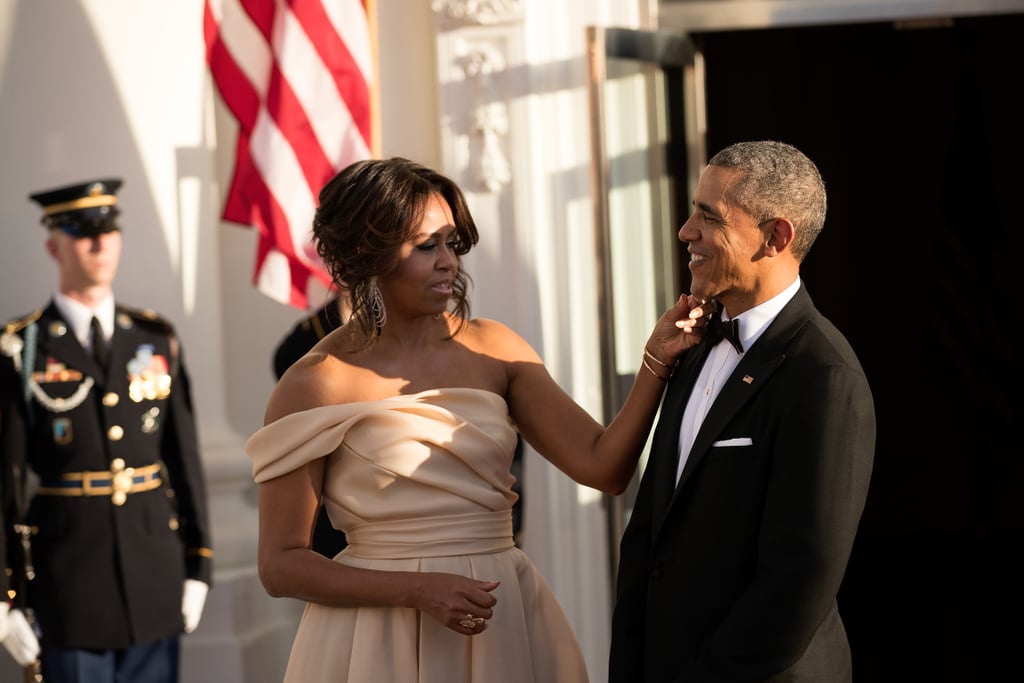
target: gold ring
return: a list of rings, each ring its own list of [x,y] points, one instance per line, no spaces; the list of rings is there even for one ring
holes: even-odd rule
[[[459,621],[459,625],[465,628],[470,629],[477,627],[477,621],[471,613],[467,613],[464,618]]]

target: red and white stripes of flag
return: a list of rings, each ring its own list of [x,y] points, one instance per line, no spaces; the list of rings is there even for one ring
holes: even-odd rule
[[[320,188],[343,166],[373,156],[373,122],[374,52],[371,32],[372,0],[205,0],[204,29],[207,62],[216,88],[238,125],[234,170],[222,216],[224,220],[258,229],[259,238],[253,279],[260,291],[276,300],[301,308],[307,308],[307,290],[311,276],[330,286],[330,279],[320,263],[311,240],[311,224]]]

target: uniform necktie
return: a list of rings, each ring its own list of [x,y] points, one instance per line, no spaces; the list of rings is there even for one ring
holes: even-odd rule
[[[725,339],[729,341],[735,349],[737,353],[743,353],[744,349],[739,336],[739,319],[737,318],[726,321],[722,321],[720,312],[716,312],[710,317],[707,326],[707,330],[704,339],[709,345],[713,346]]]
[[[107,369],[108,357],[108,348],[98,319],[94,316],[91,321],[90,327],[91,331],[91,343],[93,356],[96,361],[104,371]]]

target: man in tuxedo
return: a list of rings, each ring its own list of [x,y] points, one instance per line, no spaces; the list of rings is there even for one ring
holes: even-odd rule
[[[678,233],[688,247],[693,296],[718,304],[707,324],[704,340],[684,354],[667,388],[637,498],[622,539],[608,678],[614,683],[754,681],[836,683],[852,681],[850,649],[836,601],[866,497],[874,458],[875,420],[872,395],[860,363],[844,336],[816,309],[798,271],[824,224],[826,209],[825,186],[814,163],[793,146],[773,141],[735,143],[714,156],[698,179],[693,212]]]
[[[180,635],[197,628],[212,577],[211,531],[190,388],[180,341],[171,324],[151,311],[131,308],[114,299],[112,285],[121,255],[121,230],[116,196],[121,180],[102,179],[31,194],[42,209],[47,252],[57,265],[58,283],[46,306],[9,322],[0,331],[0,547],[0,590],[14,601],[0,605],[0,640],[13,658],[37,676],[41,645],[41,674],[48,683],[172,683],[178,680]]]

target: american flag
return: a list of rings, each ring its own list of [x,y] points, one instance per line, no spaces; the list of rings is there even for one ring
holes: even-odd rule
[[[353,162],[374,156],[373,120],[374,52],[370,28],[375,20],[373,0],[206,0],[204,10],[206,57],[215,86],[239,126],[233,175],[222,215],[224,220],[255,228],[260,232],[253,279],[259,290],[278,301],[306,309],[310,277],[331,285],[311,242],[311,224],[320,188],[339,170]]]

